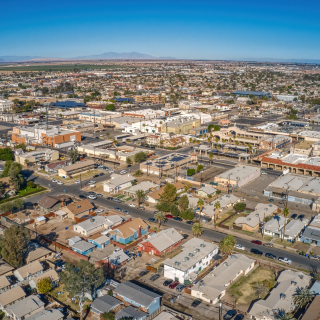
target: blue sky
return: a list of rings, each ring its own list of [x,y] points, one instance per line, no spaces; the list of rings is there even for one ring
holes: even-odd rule
[[[320,59],[320,21],[319,17],[320,1],[308,0],[275,0],[254,1],[238,0],[184,1],[166,0],[130,1],[122,0],[112,1],[106,0],[52,1],[24,0],[8,1],[2,0],[1,4],[0,55],[26,55],[64,58],[110,52],[130,52],[134,51],[160,57],[165,56],[195,59],[235,59],[258,58],[293,59]]]

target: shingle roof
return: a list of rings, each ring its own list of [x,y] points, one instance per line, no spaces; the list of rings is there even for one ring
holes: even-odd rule
[[[148,238],[145,242],[148,242],[152,244],[155,248],[161,252],[165,250],[171,246],[182,240],[184,238],[173,228],[168,228],[170,229],[165,229],[159,232],[154,234]]]
[[[66,208],[70,210],[74,215],[76,215],[85,211],[87,211],[94,208],[94,205],[88,200],[87,199],[83,199],[83,200],[75,202],[76,203],[69,204]]]
[[[121,301],[117,299],[112,296],[108,295],[104,295],[104,296],[97,298],[92,302],[91,307],[91,308],[96,310],[100,312],[101,313],[108,312],[110,311],[122,303]]]
[[[64,316],[63,315],[59,310],[55,309],[51,310],[45,310],[47,309],[39,311],[35,314],[34,314],[29,317],[28,316],[28,320],[56,320],[63,319]]]
[[[127,298],[133,301],[142,306],[147,307],[152,303],[155,298],[157,298],[162,297],[156,293],[155,293],[126,280],[126,282],[119,283],[121,284],[114,290],[114,293]]]
[[[39,297],[34,295],[31,295],[21,300],[6,308],[7,310],[11,310],[11,313],[17,317],[18,318],[25,316],[30,313],[35,311],[45,305],[45,303],[41,301]]]
[[[0,295],[0,305],[3,307],[17,300],[26,296],[26,294],[22,288],[23,287],[17,286],[1,294]]]
[[[132,306],[129,306],[123,309],[115,315],[115,320],[119,320],[125,318],[139,320],[146,317],[148,315],[144,312],[140,311]]]
[[[38,201],[39,206],[40,206],[46,209],[52,208],[55,204],[59,202],[60,201],[55,198],[50,196],[48,196],[47,195],[40,199],[39,203]]]

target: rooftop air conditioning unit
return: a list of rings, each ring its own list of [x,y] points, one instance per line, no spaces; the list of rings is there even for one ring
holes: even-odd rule
[[[205,247],[205,245],[206,244],[202,243],[201,242],[200,247]]]

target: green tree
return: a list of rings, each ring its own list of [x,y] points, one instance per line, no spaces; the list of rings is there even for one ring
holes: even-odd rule
[[[126,162],[128,166],[131,165],[133,164],[131,163],[133,163],[131,158],[129,157],[127,157],[126,160]]]
[[[170,207],[170,213],[174,216],[178,216],[180,215],[180,211],[176,205],[174,204],[173,203]]]
[[[38,186],[32,181],[28,181],[27,183],[27,187],[31,188],[35,188]]]
[[[142,190],[138,190],[137,189],[136,194],[138,201],[139,206],[144,200],[145,196],[145,192]]]
[[[197,172],[198,172],[202,171],[204,167],[202,167],[204,166],[199,164],[197,167]]]
[[[0,160],[4,161],[13,160],[14,160],[14,156],[12,151],[9,147],[5,147],[7,148],[0,149]]]
[[[181,218],[185,219],[186,220],[190,220],[190,221],[194,219],[194,214],[192,210],[190,209],[188,209],[184,211],[180,214]]]
[[[294,296],[294,303],[297,308],[301,309],[303,308],[314,299],[315,295],[315,293],[306,288],[297,288],[295,293]]]
[[[159,203],[156,205],[156,209],[160,211],[167,212],[171,211],[170,210],[171,205],[169,203],[163,202],[164,203]]]
[[[72,161],[72,163],[76,163],[79,159],[79,155],[77,149],[73,149],[75,150],[70,150],[68,153],[69,156]]]
[[[221,206],[219,201],[216,201],[214,204],[215,211],[214,216],[214,223],[216,229],[217,226],[217,219],[219,215],[219,211]]]
[[[236,240],[234,236],[233,235],[229,235],[220,241],[219,246],[219,250],[224,253],[228,256],[231,254],[236,244]]]
[[[246,203],[240,202],[237,203],[232,207],[238,212],[242,211],[246,209]]]
[[[143,174],[143,172],[139,169],[132,175],[136,177],[141,177]]]
[[[209,154],[210,163],[210,167],[212,164],[213,154],[211,151]]]
[[[20,149],[20,148],[25,151],[26,149],[26,147],[24,143],[20,143],[22,144],[19,144],[15,146],[14,145],[14,149]]]
[[[296,320],[296,318],[292,315],[294,314],[288,313],[287,314],[284,310],[280,310],[277,316],[277,319],[282,320]]]
[[[282,213],[285,219],[284,224],[283,232],[282,237],[282,243],[284,240],[285,229],[287,221],[287,217],[289,214],[289,209],[286,207],[284,208]]]
[[[185,211],[188,208],[189,204],[189,200],[187,196],[188,195],[183,195],[183,197],[182,195],[178,201],[178,205],[181,211]]]
[[[36,285],[38,293],[43,294],[45,294],[52,290],[52,284],[50,279],[48,278],[50,277],[45,277],[37,281]]]
[[[24,207],[24,201],[21,199],[16,199],[18,200],[14,200],[12,203],[13,207],[19,210],[23,209]]]
[[[195,174],[195,172],[196,172],[194,168],[191,168],[187,169],[187,176],[191,176]]]
[[[24,182],[24,178],[22,174],[18,173],[17,172],[17,166],[12,165],[9,172],[9,178],[10,176],[9,182],[14,188],[17,193],[19,191],[21,186]]]
[[[29,243],[31,239],[30,232],[28,229],[21,226],[12,225],[10,228],[5,229],[4,234],[0,236],[0,240],[1,254],[4,260],[11,265],[16,268],[23,266],[24,262],[24,254],[26,251]]]
[[[161,224],[162,223],[166,221],[166,218],[164,214],[160,211],[158,212],[154,215],[154,219],[158,222],[159,226],[158,224],[159,229]]]
[[[194,223],[192,227],[192,231],[193,235],[196,235],[194,236],[199,237],[203,232],[204,231],[203,228],[200,223]]]
[[[173,204],[176,199],[177,195],[176,193],[177,189],[176,188],[173,184],[167,183],[163,191],[160,195],[160,201],[161,203],[164,202],[171,204]]]
[[[64,271],[59,273],[60,281],[64,286],[64,290],[68,291],[70,296],[77,298],[80,309],[80,316],[82,320],[83,307],[87,299],[86,294],[96,295],[96,290],[103,284],[105,280],[102,269],[97,269],[93,264],[88,261],[80,260],[76,268],[71,264],[67,263]]]
[[[107,105],[105,109],[110,111],[114,111],[115,109],[115,108],[114,104],[111,104]]]
[[[143,152],[136,153],[134,156],[134,161],[138,163],[145,161],[148,157],[148,153],[141,151]]]
[[[213,129],[215,130],[213,131],[220,131],[220,127],[218,125],[214,125]]]
[[[104,312],[101,316],[102,319],[105,320],[113,320],[115,319],[115,315],[111,312]]]
[[[197,205],[199,209],[200,213],[199,211],[199,222],[200,224],[201,213],[204,205],[204,201],[201,199],[199,199],[197,203]]]

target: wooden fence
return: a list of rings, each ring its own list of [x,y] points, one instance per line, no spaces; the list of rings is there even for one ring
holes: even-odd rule
[[[234,217],[236,214],[237,216],[237,212],[234,213],[226,218],[220,222],[219,221],[218,227],[228,230],[230,230],[230,226],[223,225],[225,224],[223,223],[230,219]]]

